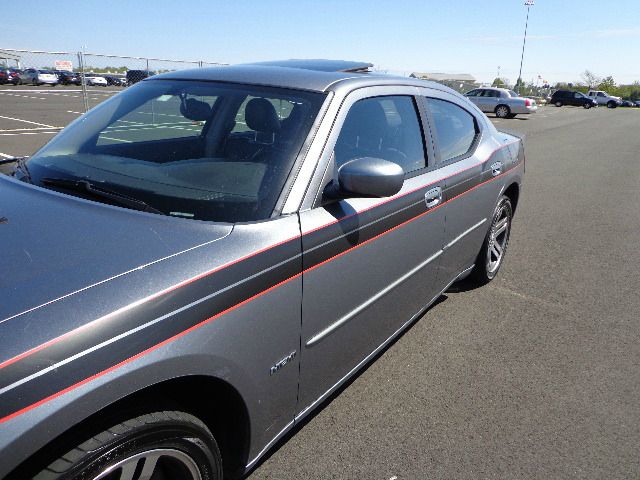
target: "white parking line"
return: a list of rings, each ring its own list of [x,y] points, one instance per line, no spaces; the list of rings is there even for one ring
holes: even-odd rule
[[[59,127],[49,125],[36,122],[29,121],[15,118],[12,117],[0,116],[0,118],[12,120],[41,126],[45,127],[58,129]]]
[[[34,128],[27,128],[7,129],[0,129],[0,132],[22,132],[26,131],[45,130],[52,130],[52,128],[46,127],[36,127]]]
[[[0,136],[7,136],[26,135],[49,134],[54,134],[54,135],[58,133],[58,131],[43,131],[39,132],[31,132],[11,133],[0,133]]]
[[[125,143],[134,143],[131,141],[125,140],[117,138],[108,137],[104,136],[101,136],[101,138],[106,139],[117,141]]]
[[[67,113],[71,113],[81,115],[83,114],[83,112],[71,111],[67,111]]]
[[[0,157],[6,158],[10,158],[14,156],[12,155],[5,154],[0,152]]]

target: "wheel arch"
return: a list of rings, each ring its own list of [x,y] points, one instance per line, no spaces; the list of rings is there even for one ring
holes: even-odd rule
[[[515,214],[516,208],[518,203],[520,191],[520,187],[517,182],[513,181],[505,190],[504,193],[509,199],[511,201],[513,213]]]
[[[20,464],[5,480],[15,480],[29,478],[36,474],[50,462],[73,448],[81,439],[107,428],[114,424],[141,414],[164,410],[179,410],[193,415],[205,423],[216,439],[222,456],[225,478],[237,478],[243,473],[248,461],[251,433],[249,412],[241,395],[230,383],[216,377],[201,375],[190,375],[165,380],[143,388],[119,399],[98,410],[68,429],[45,445]]]

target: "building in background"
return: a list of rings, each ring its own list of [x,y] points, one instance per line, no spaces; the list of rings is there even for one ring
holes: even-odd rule
[[[465,92],[470,90],[479,86],[476,80],[472,75],[468,74],[433,73],[424,72],[413,72],[410,77],[426,80],[434,81],[445,85],[459,92]]]

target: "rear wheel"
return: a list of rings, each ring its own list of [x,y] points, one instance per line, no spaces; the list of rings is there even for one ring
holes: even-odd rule
[[[192,415],[177,411],[160,411],[129,419],[91,437],[68,452],[35,476],[33,480],[163,480],[222,480],[222,464],[218,446],[206,425]]]
[[[469,278],[472,283],[478,285],[483,285],[493,280],[502,264],[508,245],[513,215],[512,205],[510,199],[506,196],[502,196],[499,201],[496,207],[492,218],[492,222],[477,258],[475,266]]]
[[[508,118],[511,113],[509,107],[505,105],[500,105],[496,107],[495,112],[496,117],[501,118]]]

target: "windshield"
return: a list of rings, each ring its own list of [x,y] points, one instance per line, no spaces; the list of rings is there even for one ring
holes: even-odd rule
[[[79,180],[94,187],[134,198],[167,215],[204,220],[231,222],[266,219],[270,216],[292,166],[324,99],[324,94],[254,86],[182,81],[157,80],[142,82],[103,103],[70,125],[27,162],[28,180],[35,184],[91,199],[86,188],[71,190],[58,180]]]

